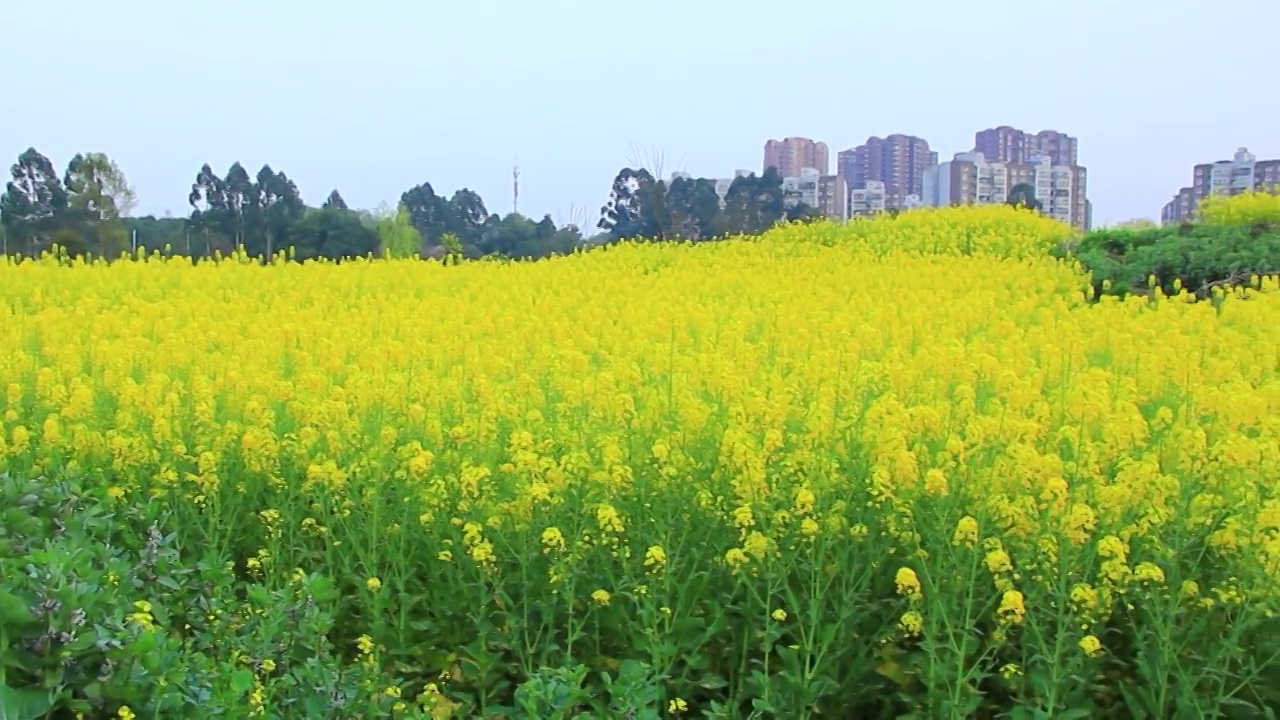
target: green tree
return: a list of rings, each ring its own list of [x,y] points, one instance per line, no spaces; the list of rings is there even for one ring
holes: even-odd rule
[[[328,195],[322,206],[323,209],[335,209],[345,211],[349,209],[345,200],[336,188]]]
[[[1043,206],[1042,202],[1036,198],[1035,189],[1032,185],[1025,183],[1020,183],[1013,186],[1010,190],[1007,199],[1007,204],[1016,207],[1028,208],[1038,212],[1042,210]]]
[[[424,182],[406,191],[401,195],[400,204],[408,213],[412,224],[421,233],[421,240],[430,246],[439,244],[439,239],[456,221],[451,203],[446,199],[436,195],[430,183]]]
[[[735,178],[727,191],[718,234],[729,235],[755,235],[765,232],[783,220],[786,214],[785,199],[782,187],[782,179],[775,167],[770,167],[760,176],[752,174]]]
[[[480,242],[484,225],[489,215],[483,201],[477,193],[466,187],[455,192],[447,204],[444,223],[445,231],[455,234],[465,247],[476,247]]]
[[[687,199],[683,199],[681,205],[687,212],[693,226],[692,238],[704,240],[714,237],[716,227],[721,211],[721,200],[716,191],[715,181],[707,178],[698,178],[693,181],[693,186],[689,192]]]
[[[798,222],[803,223],[816,222],[825,219],[825,215],[821,211],[802,202],[787,209],[785,215],[785,219],[790,222]]]
[[[255,206],[257,192],[254,182],[240,162],[235,162],[229,169],[225,177],[226,211],[222,218],[223,222],[222,233],[232,239],[234,249],[248,245],[248,234],[256,217]]]
[[[671,239],[694,240],[701,239],[711,228],[703,216],[706,211],[704,207],[700,207],[700,201],[705,202],[705,194],[709,186],[710,198],[714,200],[716,214],[719,209],[719,200],[715,193],[713,182],[702,179],[677,177],[666,187],[663,208],[665,212],[663,235]],[[714,222],[714,214],[710,221]]]
[[[67,226],[59,226],[52,234],[50,241],[50,249],[55,248],[62,257],[78,257],[86,255],[90,252],[89,242],[84,233],[84,229]]]
[[[483,236],[480,245],[481,253],[487,255],[496,255],[513,258],[531,258],[539,256],[538,225],[530,219],[517,213],[511,213],[503,217],[491,216],[485,224]]]
[[[645,169],[633,169],[628,167],[622,169],[614,179],[608,203],[601,209],[601,218],[597,226],[615,239],[649,238],[658,240],[663,229],[657,219],[661,214],[660,202],[664,199],[665,185]]]
[[[296,260],[301,261],[316,258],[340,259],[366,256],[376,252],[379,244],[379,235],[375,230],[364,225],[356,213],[330,205],[317,209],[311,209],[292,223],[287,232]]]
[[[571,253],[585,245],[585,239],[580,229],[575,225],[571,224],[558,229],[544,249],[544,256],[555,255],[566,255]]]
[[[199,257],[207,253],[199,233],[193,231],[189,220],[181,217],[158,217],[148,216],[122,218],[122,222],[128,235],[135,237],[138,249],[142,252],[169,249],[169,252],[194,257]]]
[[[451,232],[446,232],[440,238],[440,243],[439,247],[443,248],[446,252],[444,259],[447,264],[451,261],[455,263],[463,257],[464,251],[464,245],[462,240],[455,234]]]
[[[402,205],[393,211],[384,204],[376,212],[376,234],[380,251],[383,256],[389,258],[405,258],[417,255],[422,252],[424,239],[423,235],[413,221],[412,215],[408,207]]]
[[[64,176],[64,185],[69,195],[69,217],[67,225],[74,228],[84,239],[87,249],[101,257],[114,258],[129,249],[129,235],[122,218],[136,206],[136,194],[123,172],[109,157],[102,153],[89,153],[75,155],[69,163]]]
[[[76,155],[68,165],[65,183],[69,193],[82,195],[92,202],[105,208],[104,217],[107,213],[116,218],[130,216],[137,205],[137,195],[122,169],[103,152],[90,152]]]
[[[252,188],[252,196],[246,204],[249,232],[246,246],[250,253],[268,260],[280,249],[287,235],[289,226],[302,215],[305,207],[297,187],[283,172],[276,173],[269,165],[265,165],[259,170]]]
[[[4,224],[8,241],[16,248],[24,248],[27,254],[34,257],[53,242],[53,235],[61,221],[65,220],[68,207],[68,195],[50,160],[32,147],[21,154],[11,169],[11,178],[0,198],[0,224]]]
[[[214,172],[209,164],[205,164],[197,175],[188,198],[189,203],[192,208],[189,230],[204,239],[204,255],[213,255],[215,251],[226,252],[234,248],[234,239],[225,233],[230,224],[230,211],[228,193],[225,181]]]
[[[557,254],[568,254],[582,243],[582,235],[576,225],[558,227],[549,215],[536,222],[526,216],[516,213],[511,213],[504,217],[492,215],[485,221],[482,238],[478,246],[479,254],[521,259],[538,259]]]

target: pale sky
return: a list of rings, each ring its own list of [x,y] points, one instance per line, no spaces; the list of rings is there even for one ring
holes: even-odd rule
[[[187,193],[202,163],[222,173],[237,159],[253,172],[265,162],[293,178],[312,205],[337,186],[352,206],[372,207],[425,180],[443,195],[465,186],[480,192],[491,211],[510,211],[512,158],[520,157],[522,213],[570,221],[571,206],[590,208],[593,224],[615,172],[639,154],[663,154],[666,169],[724,178],[737,168],[760,171],[764,140],[798,135],[826,141],[834,154],[876,135],[911,133],[926,138],[943,159],[972,148],[974,131],[1005,123],[1028,131],[1057,129],[1078,136],[1097,224],[1158,215],[1162,205],[1190,179],[1192,164],[1228,158],[1242,145],[1263,159],[1280,157],[1280,60],[1276,53],[1280,0],[991,0],[987,2],[814,0],[802,4],[753,0],[576,0],[435,2],[400,0],[220,0],[214,4],[166,0],[0,0],[0,68],[6,81],[0,108],[0,166],[33,145],[62,169],[74,152],[104,151],[119,163],[138,190],[141,213],[188,215]]]

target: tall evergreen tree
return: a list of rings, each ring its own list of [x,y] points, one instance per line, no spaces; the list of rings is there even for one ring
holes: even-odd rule
[[[29,148],[20,155],[10,171],[11,179],[6,185],[4,194],[0,196],[0,221],[5,227],[9,246],[20,249],[30,256],[37,255],[51,244],[60,222],[66,219],[69,200],[68,194],[51,161],[34,148]]]
[[[335,187],[328,196],[322,205],[323,209],[335,209],[345,211],[349,209],[345,200]]]

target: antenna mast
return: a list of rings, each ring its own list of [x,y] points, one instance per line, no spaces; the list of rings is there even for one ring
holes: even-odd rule
[[[519,186],[519,177],[518,156],[514,160],[512,173],[513,181],[513,214],[518,212]]]

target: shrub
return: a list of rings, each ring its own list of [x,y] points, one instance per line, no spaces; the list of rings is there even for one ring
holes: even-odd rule
[[[1166,294],[1188,293],[1188,297],[1209,298],[1214,288],[1260,287],[1265,276],[1280,274],[1280,196],[1253,192],[1232,196],[1215,196],[1205,199],[1200,206],[1202,222],[1177,226],[1108,228],[1089,233],[1076,246],[1059,248],[1055,253],[1058,257],[1072,257],[1090,271],[1095,293],[1122,295],[1133,293],[1147,294],[1157,289]]]
[[[1280,228],[1204,224],[1136,230],[1103,230],[1090,233],[1071,254],[1091,271],[1092,281],[1097,291],[1124,294],[1137,291],[1148,292],[1157,287],[1167,294],[1176,294],[1182,289],[1205,296],[1215,284],[1238,286],[1257,286],[1262,276],[1280,273]]]

